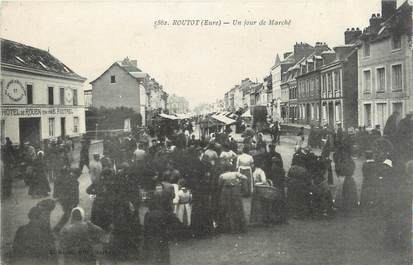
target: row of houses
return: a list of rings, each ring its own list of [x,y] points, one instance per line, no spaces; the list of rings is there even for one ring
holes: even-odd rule
[[[378,124],[383,128],[388,116],[395,111],[399,112],[402,118],[407,112],[413,111],[412,26],[412,5],[407,0],[397,8],[397,0],[381,0],[382,14],[373,14],[369,20],[369,26],[362,30],[358,28],[348,28],[344,33],[344,44],[336,47],[329,47],[325,42],[318,42],[313,45],[301,42],[294,45],[292,51],[284,53],[281,57],[277,55],[269,75],[263,78],[263,82],[253,82],[249,79],[245,79],[226,93],[224,97],[224,109],[231,111],[241,108],[252,107],[257,105],[266,106],[270,120],[278,120],[284,123],[304,125],[315,124],[326,124],[335,127],[340,124],[345,128],[363,126],[371,128]]]

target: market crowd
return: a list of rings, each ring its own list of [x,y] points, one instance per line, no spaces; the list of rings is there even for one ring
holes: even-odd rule
[[[243,142],[238,144],[228,131],[213,133],[201,140],[185,130],[178,130],[167,137],[152,140],[147,136],[107,137],[103,143],[103,154],[93,154],[93,159],[89,161],[90,140],[82,140],[79,165],[75,168],[71,167],[70,144],[62,142],[44,153],[35,151],[27,144],[22,147],[23,154],[30,153],[22,173],[29,188],[29,194],[35,196],[45,196],[50,192],[49,181],[54,181],[53,198],[42,200],[28,212],[29,223],[19,228],[15,237],[11,259],[14,264],[57,264],[58,256],[62,256],[65,264],[94,264],[101,259],[117,260],[138,259],[148,264],[170,264],[169,241],[212,236],[218,233],[245,233],[251,225],[267,226],[288,224],[288,219],[331,218],[338,214],[347,216],[360,210],[373,220],[383,220],[382,226],[376,227],[384,232],[383,244],[390,249],[411,251],[411,241],[413,149],[413,112],[397,123],[391,135],[385,135],[376,139],[371,149],[366,151],[363,167],[363,184],[360,196],[358,196],[354,179],[353,146],[349,132],[329,130],[322,138],[321,155],[314,154],[304,141],[305,135],[303,129],[298,133],[296,149],[290,168],[285,171],[282,155],[277,152],[278,136],[270,143],[265,142],[263,134],[248,128],[244,131]],[[85,219],[85,212],[79,205],[79,184],[78,179],[85,167],[89,172],[91,184],[86,191],[93,200],[89,221]],[[50,215],[58,202],[62,206],[63,214],[56,227],[50,227]],[[340,186],[337,192],[332,192],[331,185]],[[6,143],[5,152],[10,152],[10,143]],[[49,150],[57,150],[55,155],[48,155]],[[3,161],[8,171],[8,161]]]

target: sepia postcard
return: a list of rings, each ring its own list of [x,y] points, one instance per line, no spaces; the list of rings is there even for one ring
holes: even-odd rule
[[[294,265],[413,265],[413,204],[413,0],[235,0],[71,1],[0,1],[0,65],[1,193],[0,265],[116,265],[139,264],[190,265],[271,264]]]

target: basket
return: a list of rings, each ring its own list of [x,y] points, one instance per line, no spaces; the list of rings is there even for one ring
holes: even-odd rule
[[[279,189],[275,187],[269,186],[259,185],[257,185],[254,187],[256,195],[260,198],[262,198],[270,200],[282,200],[283,196],[282,195],[282,191]]]

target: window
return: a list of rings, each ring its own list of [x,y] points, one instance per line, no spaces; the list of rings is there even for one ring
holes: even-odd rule
[[[78,102],[77,89],[73,89],[73,105],[76,106],[78,105]]]
[[[376,124],[374,125],[380,125],[380,128],[384,128],[386,122],[388,117],[387,110],[387,104],[385,103],[377,103],[376,108],[377,106],[377,109],[376,114],[377,112]]]
[[[77,117],[73,117],[73,133],[78,133],[79,131],[79,118]]]
[[[327,83],[328,93],[331,93],[333,89],[333,80],[332,73],[330,73],[326,76],[328,77]]]
[[[385,69],[383,66],[382,68],[378,68],[376,69],[377,73],[377,77],[376,75],[377,81],[377,92],[384,92],[385,90]]]
[[[340,103],[336,103],[335,106],[335,120],[336,122],[340,122],[341,120],[341,105]]]
[[[393,36],[391,39],[392,50],[396,50],[401,49],[401,36]]]
[[[371,112],[371,104],[364,104],[364,126],[368,127],[372,127]]]
[[[363,72],[363,80],[364,92],[371,92],[371,72],[370,70],[366,70],[364,71]]]
[[[27,100],[27,104],[33,104],[33,85],[31,84],[27,84],[26,86]]]
[[[327,106],[328,105],[324,104],[322,106],[322,119],[325,120],[327,119]]]
[[[60,89],[60,105],[64,105],[65,103],[65,90],[62,86]]]
[[[340,91],[341,83],[341,78],[340,71],[336,71],[335,74],[335,80],[334,78],[335,84],[335,91],[338,92]]]
[[[392,90],[396,91],[398,90],[402,90],[402,65],[400,64],[396,65],[393,65],[392,68]]]
[[[400,113],[401,116],[403,116],[403,103],[401,102],[395,102],[397,103],[392,103],[392,112],[398,111],[396,112]]]
[[[116,83],[116,79],[115,75],[112,75],[111,78],[111,83]]]
[[[364,43],[363,48],[363,53],[364,57],[369,57],[370,55],[370,44],[368,43]]]
[[[55,134],[55,118],[49,118],[49,136],[54,136]]]
[[[50,105],[54,105],[54,88],[52,87],[48,87],[48,104]]]

